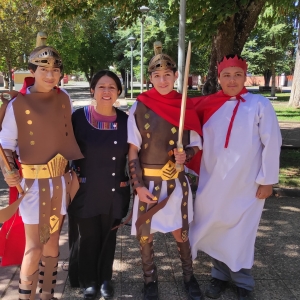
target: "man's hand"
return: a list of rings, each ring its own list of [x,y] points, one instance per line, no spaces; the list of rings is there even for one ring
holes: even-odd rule
[[[184,164],[186,160],[186,154],[184,150],[182,152],[178,152],[177,148],[174,148],[174,154],[176,163],[180,164]]]
[[[21,177],[18,171],[19,170],[15,170],[13,173],[9,174],[10,173],[5,173],[4,175],[4,179],[8,185],[10,187],[14,187],[21,183]]]
[[[150,200],[154,198],[154,195],[145,187],[137,187],[136,190],[137,193],[140,201],[150,204],[155,203],[157,203],[157,199],[156,201],[152,200]]]
[[[270,196],[272,195],[273,191],[273,185],[260,185],[257,190],[256,194],[256,198],[261,199],[265,199]]]

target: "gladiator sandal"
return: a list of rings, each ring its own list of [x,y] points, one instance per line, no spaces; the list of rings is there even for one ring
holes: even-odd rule
[[[143,277],[144,277],[143,300],[154,300],[158,299],[158,290],[157,271],[156,267],[153,261],[154,254],[153,247],[153,242],[149,242],[151,243],[140,244],[140,249],[142,261]]]
[[[46,257],[42,255],[41,260],[39,267],[39,285],[38,285],[40,289],[39,292],[39,296],[40,300],[53,300],[58,299],[53,297],[54,295],[54,288],[56,284],[57,271],[58,263],[58,256],[56,257],[49,257],[51,256]]]
[[[187,294],[189,300],[200,300],[204,299],[197,281],[193,274],[193,270],[191,252],[189,240],[188,240],[184,242],[177,242],[178,250],[179,251],[180,259],[182,263],[183,276],[184,282],[184,287]]]
[[[24,275],[21,273],[20,272],[19,289],[19,300],[34,300],[35,298],[39,271],[38,270],[29,276]],[[30,284],[26,283],[26,284],[22,282],[31,282]]]

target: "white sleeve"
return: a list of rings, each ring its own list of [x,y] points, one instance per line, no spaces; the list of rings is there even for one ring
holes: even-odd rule
[[[137,127],[134,114],[135,110],[136,110],[137,102],[134,102],[129,112],[128,123],[127,121],[128,134],[128,138],[127,142],[134,145],[140,150],[140,147],[142,143],[142,138],[140,133]]]
[[[278,182],[279,170],[279,159],[282,141],[281,133],[280,130],[276,114],[269,100],[265,101],[259,102],[259,109],[258,113],[259,121],[259,131],[261,142],[263,147],[262,154],[262,160],[261,167],[258,174],[256,178],[256,183],[261,185],[265,185],[274,184]]]
[[[9,149],[15,152],[17,147],[18,131],[16,122],[13,108],[12,104],[13,100],[9,102],[9,103],[6,110],[2,125],[2,129],[0,133],[0,142],[4,150],[5,149]]]
[[[202,150],[202,139],[200,135],[196,132],[192,130],[190,132],[190,144],[186,147],[193,147],[198,146],[199,150]]]

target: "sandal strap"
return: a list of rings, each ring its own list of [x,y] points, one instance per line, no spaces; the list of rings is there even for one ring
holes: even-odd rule
[[[38,279],[39,270],[38,270],[33,273],[33,274],[28,276],[21,273],[20,272],[19,289],[19,299],[24,300],[33,300],[35,299],[37,283]],[[32,283],[24,283],[24,281],[28,281]]]

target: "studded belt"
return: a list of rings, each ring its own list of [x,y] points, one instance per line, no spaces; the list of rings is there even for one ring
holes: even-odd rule
[[[169,180],[178,178],[178,176],[179,172],[177,170],[176,172],[175,163],[169,160],[161,169],[143,168],[143,175],[147,177],[161,177],[163,181],[164,180]]]
[[[62,176],[66,173],[66,169],[68,165],[68,160],[64,158],[61,154],[58,154],[53,158],[46,164],[37,165],[33,165],[21,164],[21,166],[23,178],[28,179],[42,179],[58,177],[58,176]]]

